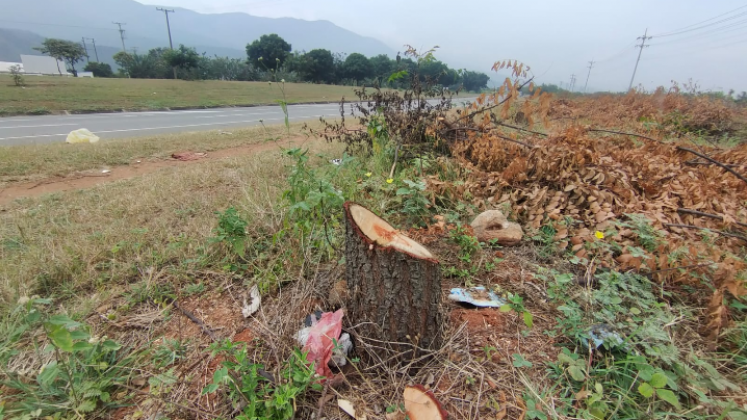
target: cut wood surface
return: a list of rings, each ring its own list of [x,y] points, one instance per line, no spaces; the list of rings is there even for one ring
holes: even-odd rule
[[[441,275],[439,263],[425,247],[394,229],[391,225],[364,207],[348,201],[345,205],[346,239],[345,245],[346,277],[351,295],[348,307],[348,319],[354,325],[359,325],[356,331],[360,336],[390,343],[392,348],[402,351],[414,348],[401,343],[414,344],[419,347],[430,349],[440,347],[442,318],[440,311],[441,296]]]

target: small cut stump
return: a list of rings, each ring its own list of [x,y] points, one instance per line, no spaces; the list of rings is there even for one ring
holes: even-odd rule
[[[356,325],[355,332],[362,337],[390,343],[411,343],[426,349],[438,349],[442,343],[441,284],[441,273],[439,263],[425,247],[400,233],[385,221],[366,208],[354,203],[348,202],[344,204],[346,229],[345,249],[346,275],[350,293],[347,315],[352,325]],[[395,351],[411,350],[412,346],[389,344]],[[373,343],[383,348],[381,343]]]

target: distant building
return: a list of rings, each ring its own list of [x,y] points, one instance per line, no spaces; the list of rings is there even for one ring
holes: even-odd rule
[[[21,59],[23,63],[23,67],[26,74],[57,75],[70,75],[67,71],[65,63],[61,60],[55,60],[54,58],[47,56],[25,55],[21,55]]]
[[[0,61],[0,73],[10,73],[12,67],[17,65],[21,68],[21,72],[23,72],[23,65],[22,63],[12,62],[8,62]]]

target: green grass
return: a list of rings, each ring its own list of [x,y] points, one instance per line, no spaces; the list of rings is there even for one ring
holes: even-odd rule
[[[43,114],[65,112],[99,112],[129,110],[147,110],[186,107],[213,107],[243,105],[274,104],[281,95],[276,83],[257,82],[205,81],[157,80],[145,79],[45,77],[27,76],[25,89],[14,86],[9,75],[0,75],[0,115]],[[354,98],[354,87],[297,83],[286,83],[285,87],[288,103],[338,101],[343,97]]]

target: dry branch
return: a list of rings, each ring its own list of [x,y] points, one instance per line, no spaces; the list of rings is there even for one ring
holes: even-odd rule
[[[678,208],[677,211],[679,213],[690,214],[705,217],[707,217],[723,221],[724,220],[723,216],[715,214],[707,213],[695,210],[688,209],[682,208]],[[747,227],[747,224],[739,222],[734,222],[738,225],[745,227]]]
[[[671,227],[688,229],[707,230],[720,235],[741,239],[742,241],[747,242],[747,237],[740,235],[732,233],[716,230],[708,228],[691,225],[683,224],[678,224],[664,223],[663,225],[667,227]]]
[[[680,146],[677,146],[677,150],[688,152],[707,160],[712,163],[723,168],[726,171],[731,173],[744,182],[747,183],[747,178],[738,173],[726,165],[704,154],[695,151],[691,149]]]
[[[503,104],[512,98],[512,95],[509,95],[501,101],[491,106],[476,110],[466,116],[467,119],[471,118],[478,114],[495,108]],[[534,77],[532,77],[526,81],[522,85],[518,86],[520,87],[516,90],[519,91],[533,81]]]
[[[588,131],[593,132],[601,132],[605,133],[614,134],[624,135],[637,137],[651,141],[661,144],[666,144],[660,140],[656,139],[646,136],[635,133],[623,132],[611,130],[590,128]]]
[[[547,137],[549,135],[548,134],[526,129],[501,122],[500,121],[497,125],[516,130],[530,133],[541,136]]]

